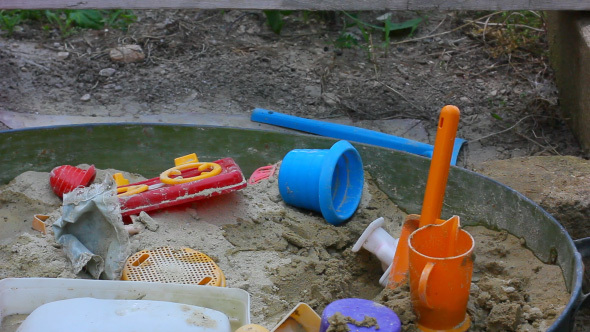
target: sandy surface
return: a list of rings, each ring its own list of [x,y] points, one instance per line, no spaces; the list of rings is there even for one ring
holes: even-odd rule
[[[355,297],[375,300],[392,308],[402,320],[404,331],[415,331],[414,318],[407,287],[395,290],[383,290],[378,281],[383,272],[380,261],[367,251],[352,252],[351,248],[369,223],[379,217],[385,217],[385,229],[396,238],[405,216],[387,196],[376,187],[367,175],[362,201],[357,212],[349,222],[337,227],[328,224],[317,214],[287,206],[279,196],[276,176],[234,193],[194,203],[181,209],[173,209],[149,214],[158,225],[156,231],[150,231],[141,224],[134,225],[141,231],[130,238],[130,252],[167,246],[175,248],[188,247],[210,255],[225,274],[227,286],[245,289],[251,296],[251,322],[271,328],[299,302],[309,303],[320,315],[326,305],[337,299]],[[476,239],[475,262],[468,311],[474,322],[473,331],[541,331],[546,329],[565,307],[569,298],[559,267],[543,264],[512,235],[479,227],[466,228]],[[50,214],[49,225],[60,216],[61,204],[49,187],[49,173],[25,172],[0,189],[0,223],[12,231],[0,237],[0,277],[36,277],[89,278],[83,273],[76,275],[72,272],[70,263],[50,232],[45,236],[29,228],[32,215],[36,213]],[[99,171],[97,182],[114,171]],[[142,178],[136,175],[132,181]]]

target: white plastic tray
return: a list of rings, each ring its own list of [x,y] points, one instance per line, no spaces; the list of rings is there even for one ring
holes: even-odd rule
[[[173,302],[199,306],[216,310],[221,312],[228,316],[233,332],[239,327],[250,323],[250,301],[249,294],[242,289],[209,286],[189,285],[131,281],[92,280],[78,279],[35,278],[7,278],[0,281],[0,325],[5,316],[17,314],[29,314],[38,307],[46,303],[73,298],[88,297],[102,299],[122,299],[137,300],[141,299]]]

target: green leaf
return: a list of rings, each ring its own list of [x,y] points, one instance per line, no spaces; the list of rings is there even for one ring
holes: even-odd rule
[[[60,19],[56,12],[48,10],[45,10],[45,16],[50,23],[54,24],[58,24],[60,23]]]
[[[414,34],[413,33],[418,26],[423,20],[423,18],[419,17],[417,18],[412,19],[399,23],[392,22],[388,19],[385,20],[385,25],[388,30],[386,30],[386,34],[392,31],[397,31],[402,30],[411,29],[410,34]]]
[[[491,112],[490,115],[494,118],[498,120],[503,120],[503,118],[499,115],[495,113]]]
[[[348,17],[354,21],[358,24],[362,26],[366,26],[371,28],[383,31],[385,29],[382,27],[371,24],[368,23],[361,20],[354,15],[350,14],[347,12],[343,11],[342,13],[343,13]]]
[[[75,23],[78,26],[82,28],[100,29],[104,27],[104,23],[102,14],[97,10],[90,9],[88,10],[77,10],[73,11],[68,14],[68,19]]]
[[[355,37],[349,34],[343,33],[338,37],[334,43],[335,48],[353,48],[354,46],[358,46],[358,42]]]
[[[365,22],[361,20],[354,15],[346,12],[343,12],[346,16],[353,20],[359,27],[365,26],[376,30],[384,32],[384,38],[387,45],[390,40],[390,32],[405,30],[410,29],[410,36],[418,26],[423,20],[422,16],[399,23],[392,22],[389,18],[386,19],[383,26],[379,26]]]
[[[282,20],[282,16],[281,12],[273,10],[264,10],[267,20],[267,22],[272,31],[277,34],[280,34],[283,26],[284,25],[284,21]]]
[[[124,10],[118,9],[120,10],[115,10],[106,12],[104,16],[106,17],[103,20],[106,26],[126,30],[129,25],[137,20],[137,18],[131,10]]]
[[[20,23],[21,21],[21,15],[19,11],[9,11],[1,10],[0,13],[0,26],[3,30],[7,30],[10,34],[14,31],[14,27]]]

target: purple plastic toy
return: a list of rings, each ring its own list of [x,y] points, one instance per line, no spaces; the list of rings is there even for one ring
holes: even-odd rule
[[[365,327],[358,326],[352,323],[347,324],[351,332],[401,332],[401,323],[396,313],[387,307],[378,303],[365,299],[349,298],[335,301],[329,304],[324,310],[321,317],[321,321],[320,332],[325,332],[331,324],[327,320],[338,312],[346,317],[349,317],[360,322],[364,320],[365,316],[375,318],[377,322],[377,326]]]

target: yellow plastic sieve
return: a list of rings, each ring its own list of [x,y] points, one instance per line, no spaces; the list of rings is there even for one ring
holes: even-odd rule
[[[206,285],[226,287],[226,278],[221,270],[210,257],[198,251],[188,248],[174,249],[170,247],[163,247],[152,250],[146,250],[140,251],[130,256],[126,262],[122,274],[121,280],[157,282],[184,284],[191,284]]]

